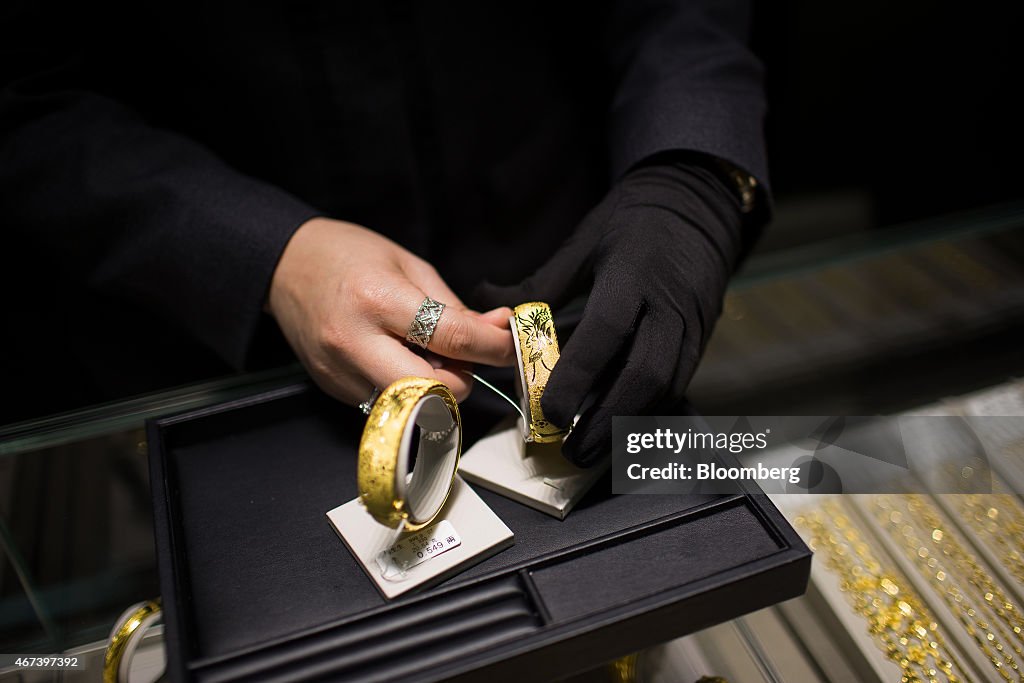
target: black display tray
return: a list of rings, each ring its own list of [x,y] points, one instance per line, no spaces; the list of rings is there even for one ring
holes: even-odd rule
[[[389,602],[382,598],[330,526],[324,513],[356,495],[355,456],[364,417],[298,384],[234,402],[151,422],[148,427],[155,524],[169,673],[177,681],[290,680],[486,680],[490,682],[554,679],[803,593],[810,570],[810,552],[765,495],[610,495],[610,478],[603,479],[565,520],[561,521],[480,488],[475,490],[515,533],[515,545],[432,589]],[[473,398],[463,407],[467,446],[496,419],[486,411],[473,411]]]

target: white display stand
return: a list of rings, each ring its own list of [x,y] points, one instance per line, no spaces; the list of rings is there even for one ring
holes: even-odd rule
[[[559,444],[524,443],[522,430],[518,423],[519,418],[513,415],[502,421],[491,432],[463,454],[459,472],[466,480],[557,518],[564,519],[574,506],[611,465],[609,458],[587,469],[576,467],[561,454]]]
[[[385,527],[375,521],[356,498],[328,512],[328,520],[384,597],[391,599],[415,589],[429,588],[514,544],[514,534],[461,478],[456,477],[451,493],[441,512],[428,528],[415,532],[401,532]]]

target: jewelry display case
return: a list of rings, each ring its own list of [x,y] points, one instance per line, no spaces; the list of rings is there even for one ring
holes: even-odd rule
[[[215,681],[267,663],[368,667],[378,664],[326,655],[343,642],[360,642],[363,653],[398,651],[437,638],[453,649],[429,650],[438,674],[553,679],[730,618],[726,623],[642,652],[634,669],[650,680],[682,680],[665,672],[743,680],[745,671],[766,680],[850,681],[887,680],[894,670],[863,616],[838,587],[836,576],[805,515],[780,502],[791,523],[818,548],[808,595],[740,618],[736,616],[798,593],[801,580],[785,573],[807,561],[787,522],[762,498],[671,499],[654,496],[607,497],[600,481],[563,522],[486,491],[479,493],[516,533],[516,545],[426,593],[385,603],[363,576],[341,570],[350,558],[322,515],[355,494],[350,453],[358,439],[359,413],[330,404],[311,391],[297,368],[236,377],[0,429],[0,518],[4,551],[0,573],[0,651],[77,652],[92,658],[92,678],[69,671],[63,681],[93,680],[109,630],[125,606],[160,595],[171,605],[165,632],[172,675]],[[693,408],[707,415],[852,414],[894,413],[938,404],[1013,414],[1005,399],[1024,365],[1024,205],[1001,206],[754,256],[732,284],[720,322],[689,393]],[[991,527],[987,511],[1018,519],[995,502],[1020,498],[937,497],[934,504],[1009,599],[1020,592],[1020,537]],[[843,499],[869,550],[888,563],[902,550],[881,525],[872,506]],[[972,636],[954,615],[939,621],[959,663],[981,680],[1006,680],[982,653],[966,655]],[[491,405],[479,389],[467,404],[467,445],[493,425]],[[705,548],[708,559],[725,543],[755,555],[720,565],[666,552],[665,547]],[[388,614],[411,625],[434,623],[435,629],[405,631],[403,639],[372,636]],[[928,610],[942,598],[924,589],[916,564],[894,560]],[[167,496],[157,496],[158,543],[154,546],[149,478]],[[556,670],[540,659],[562,647],[567,666]],[[270,523],[295,531],[269,542],[262,530]],[[274,499],[286,484],[302,492],[277,505]],[[197,499],[211,505],[201,516],[188,515]],[[258,603],[280,598],[277,608],[261,615]],[[58,511],[29,501],[62,501]],[[320,654],[303,659],[301,641]],[[166,568],[158,585],[157,556]],[[765,588],[774,575],[784,588]],[[146,642],[161,642],[160,626]],[[247,489],[262,497],[238,498]]]
[[[149,435],[159,561],[169,664],[173,679],[204,681],[244,680],[253,675],[340,680],[524,680],[542,669],[552,679],[592,668],[591,651],[619,656],[802,593],[811,561],[806,548],[764,495],[614,496],[600,484],[564,521],[482,489],[477,493],[517,537],[514,545],[423,594],[386,602],[325,521],[324,512],[356,495],[355,446],[364,418],[300,385],[150,423]],[[466,402],[463,425],[489,425],[495,420]]]

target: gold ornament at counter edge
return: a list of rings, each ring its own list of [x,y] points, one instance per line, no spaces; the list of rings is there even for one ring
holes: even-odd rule
[[[116,683],[121,680],[120,673],[121,665],[129,644],[132,638],[150,617],[158,615],[162,610],[160,597],[140,604],[129,613],[122,616],[120,625],[110,637],[104,656],[102,679],[104,683]]]
[[[962,520],[974,531],[978,538],[996,554],[1002,554],[1003,560],[1002,564],[1020,583],[1024,585],[1024,545],[1020,544],[1024,536],[1024,508],[1015,494],[1003,492],[1009,490],[1004,486],[997,489],[995,480],[993,494],[945,494],[944,498],[960,515]]]
[[[421,399],[429,395],[438,396],[445,402],[459,431],[455,463],[445,500],[450,495],[462,449],[461,419],[456,399],[448,387],[437,380],[417,377],[407,377],[396,381],[386,388],[373,405],[361,438],[358,454],[357,481],[360,500],[372,516],[380,523],[393,529],[403,525],[406,532],[423,529],[430,524],[444,505],[444,501],[429,519],[412,521],[405,500],[399,498],[397,488],[397,469],[402,439],[414,409]]]
[[[550,309],[545,302],[529,302],[517,305],[513,311],[518,353],[526,386],[522,387],[526,404],[528,441],[547,443],[561,441],[568,433],[569,429],[555,426],[545,418],[541,405],[541,399],[552,371],[559,358],[559,347]]]
[[[1024,655],[1021,647],[1022,623],[1015,606],[980,566],[977,559],[956,540],[952,526],[944,523],[936,511],[921,493],[903,496],[879,495],[873,499],[878,521],[898,544],[903,545],[909,559],[947,605],[954,616],[1002,678],[1009,681],[1019,677],[1019,666],[1013,654]],[[939,553],[930,553],[925,540],[916,535],[915,526],[923,532],[930,542],[942,547]],[[987,609],[992,610],[994,619],[990,620],[984,615]],[[894,506],[895,501],[903,504],[903,511]],[[944,557],[952,564],[944,564],[938,560]]]
[[[903,683],[924,681],[937,683],[941,673],[949,683],[971,679],[963,674],[964,668],[955,661],[939,630],[937,621],[911,586],[907,578],[893,567],[884,567],[879,559],[873,555],[870,547],[839,501],[827,501],[816,508],[797,515],[795,525],[804,529],[808,544],[814,552],[823,551],[829,569],[840,579],[840,588],[856,612],[865,619],[867,630],[890,660],[901,668]]]

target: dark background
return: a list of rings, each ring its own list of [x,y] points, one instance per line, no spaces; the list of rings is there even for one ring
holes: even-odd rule
[[[1022,111],[1018,102],[1022,61],[1016,40],[1023,25],[1019,3],[858,2],[848,3],[779,0],[758,3],[754,44],[767,66],[768,136],[776,219],[758,248],[763,253],[843,235],[893,233],[904,223],[1024,199]],[[127,605],[158,593],[153,562],[144,434],[136,427],[0,457],[0,515],[5,551],[18,548],[53,624],[40,625],[10,565],[0,561],[0,651],[52,652],[105,638],[115,616]],[[799,414],[864,414],[914,405],[998,382],[1024,366],[1020,341],[1024,323],[1023,307],[1001,325],[986,319],[983,334],[963,323],[967,316],[925,310],[917,297],[901,300],[890,290],[894,313],[925,317],[893,352],[885,349],[882,317],[870,318],[858,357],[830,375],[816,363],[854,335],[837,326],[828,338],[811,326],[798,328],[807,343],[802,347],[783,337],[774,338],[811,379],[777,380],[781,363],[771,356],[763,363],[777,371],[772,380],[759,382],[751,364],[737,375],[735,358],[774,348],[749,334],[746,345],[706,360],[701,411],[707,414],[784,415],[787,407]],[[784,324],[800,314],[782,295],[808,297],[814,278],[781,283],[772,292],[754,291],[746,313],[727,310],[718,330],[761,316],[749,329],[768,337],[763,320]],[[38,380],[34,396],[5,394],[2,422],[68,408],[63,389]],[[1019,228],[1013,238],[1001,237],[992,249],[1007,262],[1024,255]],[[981,311],[992,302],[965,288],[956,302],[960,311]],[[850,277],[882,282],[882,269],[898,270],[889,261]],[[8,307],[6,334],[29,333]],[[707,372],[718,367],[734,372],[733,386]],[[998,296],[1018,270],[1003,267]],[[962,382],[952,379],[970,369],[974,374]],[[25,377],[38,377],[38,369],[25,367]],[[996,314],[1014,304],[1000,301]],[[972,340],[953,340],[958,332]]]
[[[775,199],[774,220],[757,249],[762,253],[856,233],[871,233],[912,221],[1024,198],[1024,137],[1019,128],[1023,113],[1017,100],[1022,60],[1014,40],[1023,23],[1019,3],[884,2],[823,3],[806,0],[756,2],[753,46],[766,65],[769,112],[767,127],[772,188]],[[12,384],[28,387],[1,412],[5,423],[79,407],[94,400],[75,395],[73,385],[57,391],[40,377],[40,369],[22,365],[15,368]],[[223,366],[200,367],[197,363],[181,383],[224,373]],[[173,356],[169,341],[149,338],[139,343]],[[11,333],[32,334],[16,316],[8,317]],[[104,320],[101,313],[90,312],[93,325],[116,327],[117,320]],[[111,352],[98,345],[78,352],[100,356]],[[38,340],[60,353],[62,340]]]
[[[828,237],[840,233],[890,226],[913,220],[1024,197],[1024,137],[1020,129],[1024,112],[1019,104],[1022,63],[1019,36],[1024,24],[1020,3],[969,3],[867,0],[855,3],[792,1],[758,3],[754,43],[767,68],[769,158],[777,206],[776,219],[761,248],[767,248]]]

